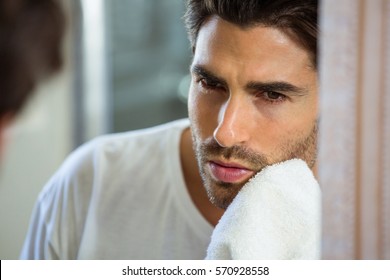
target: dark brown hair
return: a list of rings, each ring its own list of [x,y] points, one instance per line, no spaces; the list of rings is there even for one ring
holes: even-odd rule
[[[282,31],[302,47],[307,50],[314,67],[317,68],[317,41],[318,27],[317,18],[318,0],[187,0],[187,9],[184,18],[192,48],[194,49],[200,27],[209,16],[216,15],[225,20],[244,28],[259,25],[277,28]]]
[[[18,112],[31,94],[37,82],[43,77],[59,69],[62,65],[61,52],[62,39],[64,31],[64,16],[60,6],[55,0],[0,0],[0,118],[8,114],[14,114]]]

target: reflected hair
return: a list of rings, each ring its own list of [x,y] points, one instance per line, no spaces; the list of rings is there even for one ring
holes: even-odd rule
[[[211,16],[215,15],[229,22],[244,28],[252,27],[257,25],[276,28],[283,32],[291,39],[307,51],[314,68],[317,68],[317,48],[318,26],[317,16],[318,12],[318,0],[188,0],[184,17],[185,22],[189,39],[193,50],[195,49],[197,39],[199,31],[203,23]]]
[[[0,77],[1,81],[0,86],[0,119],[7,115],[13,115],[17,114],[31,95],[34,88],[39,80],[60,69],[62,62],[61,49],[64,32],[65,19],[62,8],[57,0],[0,0]]]

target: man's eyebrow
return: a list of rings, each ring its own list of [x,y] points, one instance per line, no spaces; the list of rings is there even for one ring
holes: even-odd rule
[[[218,83],[224,86],[227,86],[227,82],[222,78],[214,74],[210,71],[199,65],[193,65],[192,67],[191,65],[190,71],[195,74],[206,79],[211,82]]]
[[[277,92],[284,93],[292,95],[301,96],[306,95],[308,91],[306,88],[302,88],[294,85],[290,83],[282,81],[260,82],[256,81],[252,81],[246,85],[246,89],[250,91],[271,92]],[[223,78],[219,77],[210,71],[206,69],[200,65],[194,65],[189,69],[194,74],[204,78],[211,82],[220,84],[224,86],[228,87],[227,82]]]
[[[279,92],[293,95],[302,96],[306,94],[307,94],[308,90],[305,88],[298,87],[290,83],[281,81],[275,81],[271,82],[249,82],[245,87],[249,90],[253,90],[263,92]]]

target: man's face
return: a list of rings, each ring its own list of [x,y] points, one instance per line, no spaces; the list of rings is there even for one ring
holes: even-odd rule
[[[268,165],[293,158],[300,158],[306,161],[310,167],[314,165],[316,154],[317,123],[317,73],[309,59],[308,53],[278,29],[260,26],[243,29],[216,17],[211,17],[200,29],[195,49],[194,58],[191,67],[192,80],[189,96],[189,114],[194,147],[201,175],[210,200],[218,207],[226,208],[246,182],[256,173]]]

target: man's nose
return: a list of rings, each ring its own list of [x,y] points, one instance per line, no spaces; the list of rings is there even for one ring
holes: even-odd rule
[[[222,106],[219,112],[218,121],[218,125],[214,132],[213,136],[220,146],[225,147],[230,147],[244,143],[249,140],[249,135],[250,111],[247,105],[245,105],[245,101],[239,98],[235,98],[231,96],[229,100]]]

